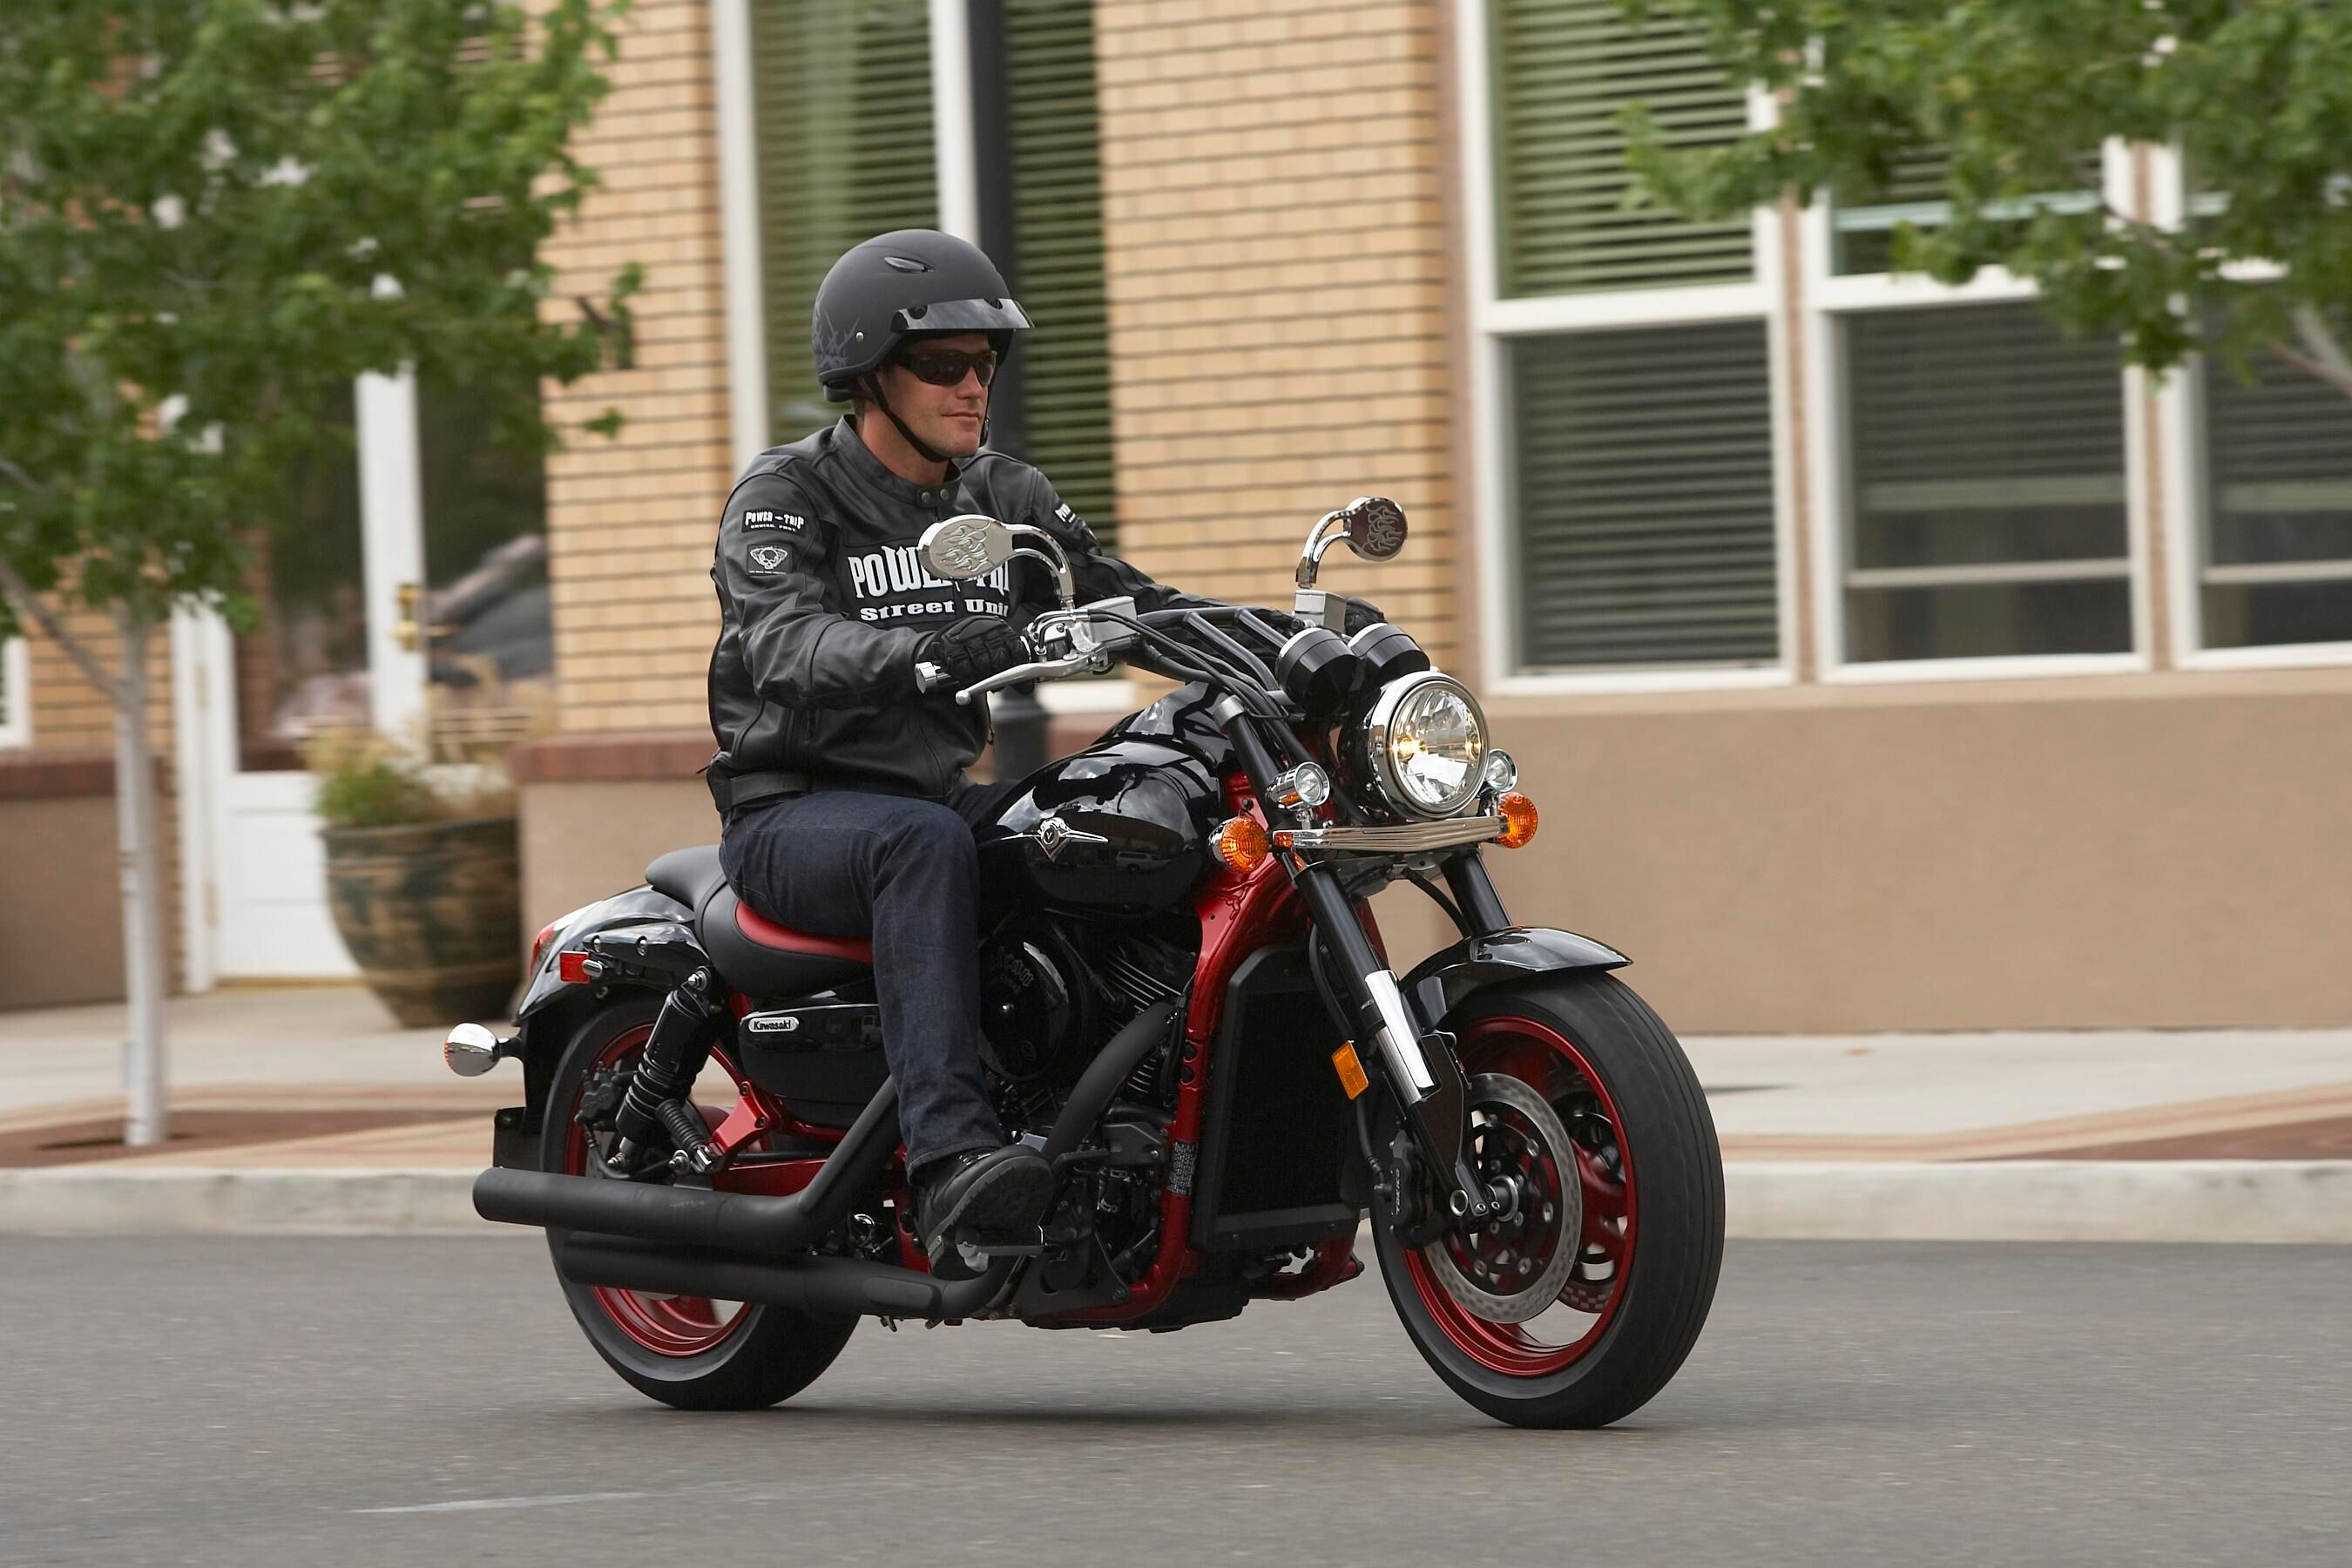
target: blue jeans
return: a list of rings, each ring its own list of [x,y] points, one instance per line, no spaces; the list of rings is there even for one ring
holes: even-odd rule
[[[853,790],[829,790],[751,805],[731,815],[721,841],[721,867],[739,897],[755,911],[786,926],[821,935],[871,938],[885,1054],[898,1089],[898,1110],[910,1177],[919,1180],[933,1163],[954,1153],[1002,1146],[1006,1137],[989,1100],[979,1050],[980,1011],[978,857],[973,830],[1016,785],[967,786],[948,803]]]

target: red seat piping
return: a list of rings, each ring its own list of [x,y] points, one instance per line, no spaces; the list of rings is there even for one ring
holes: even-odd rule
[[[739,932],[756,944],[772,950],[854,961],[870,964],[873,961],[870,939],[825,936],[796,931],[771,921],[739,901],[734,915]]]

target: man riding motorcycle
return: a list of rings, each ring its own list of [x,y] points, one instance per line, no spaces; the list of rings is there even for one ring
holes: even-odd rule
[[[853,413],[828,429],[763,453],[744,470],[723,510],[712,571],[722,620],[708,678],[711,723],[719,746],[708,777],[723,818],[722,867],[739,899],[766,918],[814,933],[872,938],[880,1018],[923,1242],[935,1274],[962,1276],[956,1235],[1034,1226],[1051,1194],[1052,1170],[1036,1150],[1007,1141],[988,1099],[979,1050],[978,861],[972,828],[1008,787],[976,785],[965,773],[989,737],[984,706],[959,706],[951,692],[1028,659],[1018,627],[1055,601],[1045,580],[1016,560],[985,577],[953,583],[929,574],[916,551],[926,527],[972,511],[1046,529],[1065,546],[1082,599],[1130,595],[1143,610],[1210,603],[1164,586],[1100,550],[1090,530],[1034,467],[983,448],[990,384],[1028,321],[994,265],[972,245],[937,231],[901,229],[856,245],[832,267],[814,300],[812,330],[817,372],[829,401],[853,401]],[[1378,619],[1371,607],[1351,605],[1351,621]],[[927,692],[919,666],[944,678]]]

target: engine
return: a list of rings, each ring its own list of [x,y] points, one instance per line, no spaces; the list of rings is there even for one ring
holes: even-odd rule
[[[1104,1044],[1148,1006],[1181,995],[1193,967],[1198,931],[1189,914],[1140,924],[1079,921],[1048,915],[1010,924],[982,947],[982,1057],[992,1077],[1000,1119],[1013,1134],[1050,1128],[1078,1076]],[[1049,1250],[1037,1269],[1040,1288],[1058,1291],[1106,1289],[1139,1279],[1157,1254],[1165,1132],[1174,1102],[1173,1034],[1167,1047],[1146,1056],[1114,1099],[1113,1111],[1101,1133],[1109,1153],[1066,1187],[1048,1230],[1072,1238],[1069,1246]]]

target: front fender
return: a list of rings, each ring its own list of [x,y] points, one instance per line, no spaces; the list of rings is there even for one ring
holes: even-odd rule
[[[1554,928],[1512,927],[1463,940],[1427,957],[1406,976],[1402,987],[1433,1028],[1465,1000],[1484,988],[1531,974],[1608,971],[1629,964],[1629,957],[1593,939]]]

